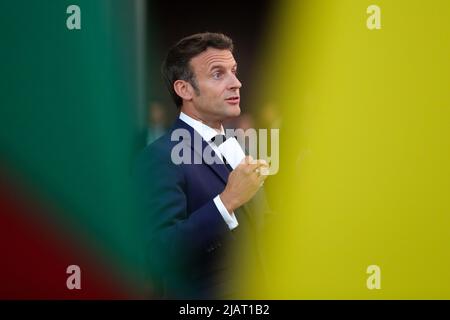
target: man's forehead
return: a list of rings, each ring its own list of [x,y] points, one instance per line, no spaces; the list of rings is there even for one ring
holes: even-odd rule
[[[216,65],[220,65],[233,66],[237,63],[236,62],[231,51],[227,50],[223,50],[211,48],[208,49],[192,59],[191,64],[208,69]]]

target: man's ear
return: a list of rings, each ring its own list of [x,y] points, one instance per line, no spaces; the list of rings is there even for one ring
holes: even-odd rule
[[[189,82],[182,80],[176,80],[173,85],[173,87],[177,95],[181,97],[184,100],[192,100],[193,96],[193,88]]]

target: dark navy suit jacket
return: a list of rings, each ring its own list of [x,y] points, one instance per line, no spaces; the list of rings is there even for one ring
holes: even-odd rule
[[[137,172],[142,203],[143,224],[145,237],[147,242],[146,251],[149,271],[154,292],[164,298],[232,298],[236,294],[232,274],[239,274],[232,253],[238,249],[247,262],[257,267],[262,267],[262,254],[257,238],[258,232],[264,223],[263,218],[268,209],[262,188],[251,201],[234,211],[240,226],[231,231],[212,200],[224,190],[231,168],[222,163],[208,164],[203,161],[199,164],[174,164],[171,158],[172,150],[181,141],[171,141],[172,132],[177,129],[186,129],[191,138],[182,140],[193,162],[195,157],[202,159],[203,153],[209,146],[192,127],[178,118],[169,132],[147,147],[142,153],[138,162]],[[202,144],[195,144],[193,139],[199,139]]]

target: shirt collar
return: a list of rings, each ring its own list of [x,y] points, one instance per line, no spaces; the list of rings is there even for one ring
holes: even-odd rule
[[[220,131],[210,127],[200,121],[193,118],[189,116],[182,112],[180,112],[179,119],[181,120],[190,126],[196,131],[200,134],[200,135],[205,141],[210,142],[212,138],[219,134],[224,134],[224,129],[222,125]]]

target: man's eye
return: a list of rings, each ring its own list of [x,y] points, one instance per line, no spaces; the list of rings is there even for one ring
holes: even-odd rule
[[[221,72],[216,72],[214,73],[213,74],[213,78],[215,79],[219,79],[221,75]]]

